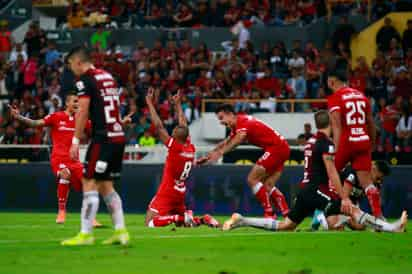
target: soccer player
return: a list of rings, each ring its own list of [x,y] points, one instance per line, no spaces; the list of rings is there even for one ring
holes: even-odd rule
[[[285,161],[289,159],[290,153],[290,149],[286,140],[278,132],[267,125],[263,122],[249,115],[235,114],[233,106],[228,104],[223,104],[217,108],[215,112],[221,124],[225,126],[231,130],[230,136],[217,145],[213,151],[209,152],[207,156],[198,159],[198,164],[214,162],[221,158],[225,153],[229,152],[242,143],[246,141],[264,150],[263,154],[253,167],[247,178],[248,183],[257,199],[260,203],[264,210],[264,217],[272,218],[274,215],[272,203],[280,210],[283,216],[288,216],[289,210],[285,197],[275,185],[281,176],[284,166]]]
[[[190,211],[186,211],[185,200],[186,187],[185,184],[186,180],[189,176],[194,163],[195,153],[195,147],[190,141],[189,131],[185,117],[181,106],[180,95],[179,93],[173,97],[178,117],[178,124],[174,129],[171,137],[164,127],[156,111],[154,104],[154,93],[153,89],[149,89],[146,99],[147,105],[149,109],[152,122],[158,131],[158,137],[161,142],[165,144],[168,150],[168,154],[163,172],[162,181],[156,194],[148,206],[145,223],[149,227],[162,227],[173,223],[177,225],[196,226],[202,223],[214,227],[218,227],[219,223],[210,215],[206,215],[201,218],[193,217]]]
[[[328,107],[331,114],[331,121],[334,143],[336,147],[336,167],[339,172],[350,162],[353,168],[356,172],[360,183],[366,195],[372,210],[373,215],[380,218],[382,216],[380,196],[380,191],[374,186],[371,175],[372,149],[374,145],[376,137],[376,132],[369,101],[363,93],[357,90],[350,88],[346,85],[346,74],[340,71],[336,71],[328,74],[328,85],[334,93],[328,99]]]
[[[74,115],[78,108],[78,97],[74,94],[70,94],[66,96],[65,105],[65,110],[56,112],[38,120],[33,120],[20,115],[18,108],[14,106],[10,106],[11,117],[30,127],[51,127],[51,137],[53,145],[50,162],[52,171],[56,178],[57,184],[58,214],[56,219],[56,223],[63,224],[66,218],[66,207],[70,186],[76,191],[80,192],[82,188],[82,178],[83,166],[79,160],[72,160],[70,157],[69,152],[75,128],[75,119]],[[94,220],[94,226],[101,226],[99,223]],[[88,127],[90,128],[90,124],[88,123]]]
[[[86,159],[86,165],[83,180],[83,201],[81,213],[81,232],[73,238],[63,241],[61,245],[90,245],[94,243],[94,238],[92,232],[92,221],[95,217],[99,206],[99,193],[102,195],[112,219],[115,231],[112,237],[104,241],[103,244],[117,244],[126,245],[129,241],[129,234],[126,230],[121,198],[113,187],[114,180],[120,177],[123,156],[125,145],[125,136],[120,115],[120,104],[117,84],[111,74],[103,70],[96,69],[92,63],[88,50],[82,47],[75,47],[67,56],[67,62],[70,68],[78,79],[76,83],[79,99],[79,109],[76,114],[75,125],[75,131],[70,150],[71,159],[77,160],[79,156],[79,140],[89,117],[92,122],[92,130],[91,143],[88,148]]]
[[[358,224],[370,226],[380,231],[393,232],[403,232],[407,222],[407,215],[405,210],[402,214],[402,216],[396,223],[389,223],[368,214],[353,205],[343,191],[339,176],[335,166],[334,159],[335,148],[333,143],[329,138],[331,132],[331,128],[329,122],[329,115],[327,111],[320,111],[315,114],[315,121],[318,131],[315,136],[309,139],[305,146],[304,154],[305,158],[304,175],[298,195],[294,206],[285,220],[279,221],[267,218],[246,218],[237,213],[233,214],[231,218],[224,223],[223,230],[229,230],[238,227],[245,226],[249,226],[277,231],[282,230],[293,230],[303,221],[306,216],[313,213],[315,209],[320,209],[324,211],[326,216],[338,215],[342,212],[352,217]],[[329,180],[331,181],[336,191],[329,189]]]
[[[317,230],[321,224],[324,230],[333,229],[338,229],[343,228],[343,225],[346,224],[353,230],[364,230],[365,226],[357,224],[354,220],[342,215],[336,216],[325,217],[323,211],[316,210],[313,217],[312,222],[312,230]],[[340,174],[340,178],[343,185],[343,191],[348,195],[355,206],[359,206],[360,200],[364,197],[364,193],[363,189],[360,184],[356,171],[349,165],[344,168]],[[380,189],[384,181],[384,177],[389,176],[391,172],[390,167],[386,161],[377,161],[372,163],[371,174],[375,187]]]

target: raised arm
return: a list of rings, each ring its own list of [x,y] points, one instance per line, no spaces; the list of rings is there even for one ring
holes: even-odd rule
[[[165,144],[170,137],[161,120],[157,113],[153,102],[154,98],[154,89],[150,88],[147,95],[146,96],[146,102],[149,109],[150,114],[152,122],[156,128],[158,132],[158,138],[159,138],[161,142]]]
[[[35,120],[22,116],[16,106],[9,105],[10,114],[12,118],[17,120],[23,124],[29,127],[40,127],[45,126],[45,120],[43,119]]]
[[[173,100],[175,104],[177,114],[178,118],[178,122],[179,126],[183,126],[187,127],[187,121],[182,108],[181,103],[181,95],[179,90],[177,94],[173,96]]]

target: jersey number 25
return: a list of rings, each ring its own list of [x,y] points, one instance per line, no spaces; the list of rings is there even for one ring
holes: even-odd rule
[[[346,119],[347,125],[361,125],[365,124],[366,116],[365,111],[366,107],[366,103],[363,101],[358,101],[354,102],[348,102],[345,104],[345,108],[349,110],[346,115]],[[356,116],[355,118],[356,114],[358,114],[357,117]]]

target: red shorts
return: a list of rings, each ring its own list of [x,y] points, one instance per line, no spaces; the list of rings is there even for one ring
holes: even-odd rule
[[[65,168],[69,170],[71,175],[70,180],[70,184],[73,189],[77,191],[82,191],[83,166],[80,161],[73,161],[65,159],[51,159],[51,168],[53,173],[56,177],[57,179],[59,171]]]
[[[269,148],[266,149],[264,153],[258,160],[256,164],[265,168],[267,174],[272,174],[276,172],[280,172],[282,171],[284,167],[284,163],[289,159],[290,154],[290,150],[289,145],[285,144],[283,145],[277,146]]]
[[[371,171],[372,151],[370,141],[352,142],[348,141],[345,137],[340,143],[336,152],[335,157],[335,163],[338,173],[350,162],[354,170],[359,171]]]
[[[172,215],[176,214],[180,215],[184,215],[184,214],[186,210],[185,201],[184,197],[180,198],[175,198],[159,196],[156,195],[152,200],[149,205],[148,210],[150,210],[162,216],[168,215]]]

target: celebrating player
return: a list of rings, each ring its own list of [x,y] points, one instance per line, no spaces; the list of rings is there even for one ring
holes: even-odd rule
[[[126,230],[121,198],[113,187],[113,181],[120,177],[123,156],[125,145],[125,138],[119,109],[120,105],[117,85],[112,76],[107,72],[94,67],[87,49],[80,47],[76,47],[68,54],[67,59],[70,68],[79,79],[76,83],[79,99],[79,110],[76,114],[75,131],[70,150],[71,158],[77,160],[79,156],[79,139],[86,125],[89,115],[92,122],[92,140],[87,151],[85,172],[83,182],[83,201],[81,213],[81,232],[73,238],[63,241],[61,245],[89,245],[94,243],[94,238],[92,232],[92,221],[95,217],[99,206],[99,193],[102,195],[112,219],[115,231],[112,237],[102,243],[127,245],[129,241],[129,234]]]
[[[371,157],[372,150],[376,137],[376,132],[369,102],[367,98],[364,94],[357,90],[347,87],[345,83],[347,79],[345,73],[338,71],[328,74],[328,85],[335,93],[328,98],[328,107],[331,114],[331,122],[333,134],[333,138],[336,148],[336,167],[339,172],[350,162],[358,177],[361,185],[364,190],[372,210],[373,215],[377,217],[382,217],[380,194],[379,190],[374,185],[371,176]]]
[[[178,117],[178,124],[174,129],[171,137],[164,127],[156,111],[154,104],[154,93],[153,89],[149,89],[146,100],[150,113],[152,122],[158,131],[158,139],[168,147],[168,154],[163,172],[162,181],[158,190],[148,207],[145,224],[150,227],[161,227],[174,223],[178,225],[195,226],[202,223],[214,227],[218,227],[219,223],[210,215],[206,215],[201,218],[194,218],[190,212],[186,211],[185,200],[186,187],[185,184],[186,180],[189,176],[194,163],[195,151],[195,146],[190,142],[189,131],[187,124],[181,105],[179,93],[173,97]]]
[[[255,196],[262,206],[264,210],[264,217],[273,217],[274,214],[271,201],[280,210],[283,216],[288,216],[289,209],[285,197],[275,185],[281,176],[284,166],[284,162],[289,159],[290,151],[287,141],[276,131],[261,121],[249,115],[236,115],[232,106],[228,104],[223,104],[217,108],[215,112],[221,124],[227,127],[231,130],[230,136],[217,145],[215,149],[206,156],[199,159],[198,163],[214,162],[243,142],[248,141],[248,143],[255,145],[263,149],[264,153],[254,166],[248,176],[247,181]]]
[[[323,211],[316,210],[313,217],[312,222],[312,229],[317,230],[321,224],[324,230],[333,229],[338,229],[342,228],[344,224],[347,224],[351,229],[356,230],[364,230],[365,226],[357,224],[355,221],[343,215],[325,217]],[[340,174],[340,178],[343,185],[343,190],[350,198],[354,205],[359,206],[360,200],[364,197],[364,193],[363,189],[360,184],[356,171],[349,165],[344,168]],[[384,177],[389,176],[391,171],[390,167],[387,162],[383,161],[377,161],[372,163],[371,175],[375,186],[380,189],[384,181]]]
[[[82,178],[83,166],[79,160],[72,160],[70,157],[69,152],[75,128],[75,122],[74,115],[78,108],[78,96],[70,93],[66,98],[65,102],[66,110],[56,112],[38,120],[33,120],[20,115],[19,111],[15,106],[10,106],[10,113],[13,118],[30,127],[42,127],[46,126],[51,128],[51,137],[53,145],[51,156],[51,168],[56,178],[57,184],[58,214],[56,219],[56,223],[63,224],[66,218],[66,207],[70,186],[76,191],[80,192],[82,188]],[[99,223],[94,220],[94,226],[101,226]],[[90,129],[90,123],[86,124]]]
[[[233,214],[231,218],[223,224],[223,230],[229,230],[238,227],[245,226],[249,226],[277,231],[282,230],[293,230],[303,221],[306,216],[313,213],[315,209],[320,209],[324,211],[326,216],[338,215],[342,212],[352,217],[358,224],[370,226],[380,231],[393,232],[403,232],[407,222],[407,215],[405,210],[402,214],[402,216],[396,223],[389,223],[363,212],[352,204],[348,197],[343,191],[339,176],[334,163],[334,156],[335,148],[333,143],[329,138],[331,132],[331,128],[329,124],[329,114],[325,111],[320,111],[315,114],[315,121],[318,131],[316,135],[308,140],[305,146],[304,154],[305,158],[304,177],[301,184],[301,188],[297,196],[296,201],[287,218],[283,221],[279,221],[267,218],[246,218],[237,213]],[[329,179],[335,188],[336,192],[329,188]],[[337,192],[339,197],[335,196]]]

